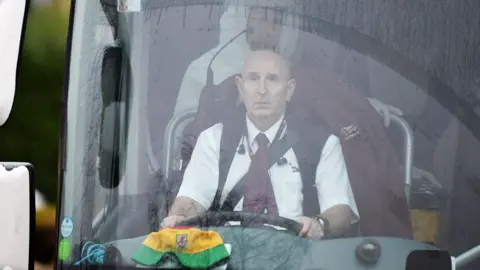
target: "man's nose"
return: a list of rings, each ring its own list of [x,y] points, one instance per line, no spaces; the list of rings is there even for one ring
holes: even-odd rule
[[[266,83],[266,81],[263,77],[261,80],[260,78],[260,83],[258,87],[257,88],[257,94],[261,95],[262,96],[266,95],[268,91]]]

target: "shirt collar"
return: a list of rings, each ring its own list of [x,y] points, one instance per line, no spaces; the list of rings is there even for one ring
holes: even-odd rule
[[[249,118],[250,117],[246,116],[246,124],[248,135],[248,142],[251,148],[252,147],[253,147],[256,142],[255,141],[256,136],[261,132],[254,124]],[[283,114],[282,117],[274,124],[267,130],[264,133],[267,137],[270,143],[274,140],[279,128],[280,128],[282,122],[284,118]]]

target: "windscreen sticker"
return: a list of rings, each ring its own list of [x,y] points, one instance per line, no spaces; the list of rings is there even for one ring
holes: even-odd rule
[[[61,261],[67,260],[70,255],[71,251],[71,245],[68,239],[62,239],[59,244],[58,251],[58,256]]]
[[[64,218],[61,224],[61,235],[65,238],[69,237],[72,233],[74,229],[74,226],[73,221],[71,218],[67,217],[65,218]]]
[[[141,0],[118,0],[117,3],[117,11],[120,12],[136,12],[141,11]]]

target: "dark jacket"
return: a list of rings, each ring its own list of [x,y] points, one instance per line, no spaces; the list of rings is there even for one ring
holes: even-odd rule
[[[297,82],[297,88],[288,108],[297,112],[297,117],[302,118],[307,114],[321,118],[329,127],[331,132],[340,138],[350,180],[360,216],[360,229],[363,236],[383,236],[413,238],[408,207],[404,190],[403,179],[398,156],[386,134],[382,120],[363,94],[344,82],[332,73],[297,69],[292,73]],[[228,113],[237,101],[238,94],[233,76],[216,86],[206,86],[203,90],[194,122],[185,129],[185,145],[183,152],[184,159],[188,159],[200,132],[213,125],[229,117]]]

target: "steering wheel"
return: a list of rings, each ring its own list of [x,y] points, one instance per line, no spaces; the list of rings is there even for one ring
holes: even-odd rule
[[[229,221],[238,221],[241,223],[240,227],[258,227],[258,224],[267,224],[285,228],[289,232],[298,235],[302,228],[302,224],[296,221],[279,216],[270,216],[265,214],[237,211],[231,212],[206,212],[202,214],[183,221],[176,224],[179,226],[194,226],[207,227],[211,226],[218,227],[222,226]]]

